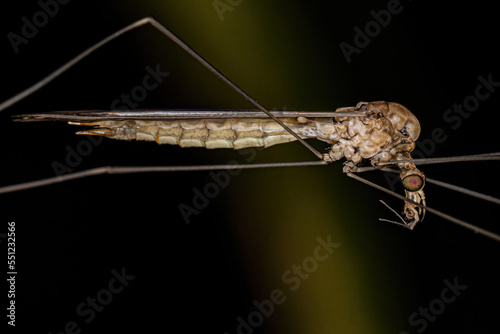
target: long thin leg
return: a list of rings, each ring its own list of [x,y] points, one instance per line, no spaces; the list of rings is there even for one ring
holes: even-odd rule
[[[30,189],[42,187],[68,181],[93,176],[108,174],[128,174],[139,173],[162,172],[198,171],[217,170],[231,170],[246,169],[263,168],[286,167],[296,167],[324,165],[328,163],[320,159],[320,161],[302,162],[268,163],[240,165],[241,164],[212,165],[190,166],[109,166],[99,167],[64,175],[12,185],[0,187],[0,194],[10,193]]]
[[[0,104],[0,111],[12,105],[30,95],[44,86],[99,48],[116,38],[129,31],[149,23],[186,51],[205,67],[234,89],[237,92],[280,125],[320,159],[324,156],[311,146],[287,126],[238,86],[225,76],[173,33],[152,17],[146,17],[135,22],[123,28],[90,47],[41,80],[25,90]]]
[[[434,179],[426,178],[426,182],[429,183],[458,192],[474,197],[500,205],[500,199],[492,196],[483,194],[475,191],[454,185]]]
[[[30,95],[43,87],[59,76],[70,68],[95,51],[119,36],[129,31],[148,23],[144,18],[123,28],[111,35],[107,37],[85,50],[81,53],[44,78],[23,91],[19,93],[0,104],[0,111],[1,111],[9,107]]]
[[[352,173],[347,173],[348,176],[354,179],[372,187],[404,201],[409,202],[415,205],[426,209],[427,211],[453,223],[470,230],[494,240],[500,243],[500,235],[494,233],[476,226],[454,217],[437,210],[421,204],[411,200],[403,196],[381,186]]]
[[[449,163],[471,161],[489,161],[500,160],[500,152],[495,152],[493,153],[482,154],[474,155],[461,156],[449,157],[427,158],[420,159],[404,160],[395,161],[381,162],[376,165],[380,166],[389,165],[396,163],[411,162],[417,165],[435,164],[444,163]]]
[[[460,162],[483,161],[500,160],[500,153],[487,153],[489,154],[473,155],[463,156],[431,158],[421,159],[416,159],[417,162],[421,164],[430,164],[443,163]],[[429,178],[426,178],[426,182],[432,184],[458,192],[474,197],[497,204],[500,204],[500,199],[492,196],[483,194],[469,189],[454,185],[441,181]],[[357,173],[372,171],[384,171],[399,174],[401,171],[385,167],[359,167]],[[379,165],[386,165],[386,163],[378,164]],[[406,160],[404,161],[411,162],[410,160]]]

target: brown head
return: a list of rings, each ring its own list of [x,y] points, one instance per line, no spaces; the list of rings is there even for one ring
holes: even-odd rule
[[[372,102],[361,102],[357,103],[355,110],[361,111],[366,110],[376,113],[380,113],[390,120],[396,130],[407,134],[415,142],[419,137],[421,128],[418,120],[407,108],[400,104],[395,102],[377,101]]]

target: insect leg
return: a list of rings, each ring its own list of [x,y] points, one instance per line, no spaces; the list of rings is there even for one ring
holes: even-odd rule
[[[419,207],[426,209],[427,211],[453,223],[487,237],[500,243],[500,235],[494,233],[476,226],[454,217],[437,210],[421,204],[411,200],[403,196],[381,186],[352,173],[347,173],[347,177],[348,176],[354,179],[393,196],[404,201],[409,202]]]
[[[77,179],[100,175],[111,174],[129,174],[138,173],[161,172],[199,171],[218,170],[230,170],[279,167],[298,167],[309,166],[326,165],[326,161],[320,160],[321,161],[299,162],[269,163],[251,164],[244,165],[238,164],[212,165],[188,166],[108,166],[93,168],[82,171],[44,179],[22,183],[0,187],[0,194],[10,193],[28,189],[37,188]]]

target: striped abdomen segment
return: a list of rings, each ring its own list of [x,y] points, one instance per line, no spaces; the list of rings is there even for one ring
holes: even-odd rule
[[[160,144],[180,145],[182,147],[230,148],[239,149],[250,147],[265,147],[297,140],[272,119],[260,118],[230,118],[228,119],[209,119],[150,121],[129,120],[123,121],[101,121],[90,123],[71,123],[73,124],[94,126],[97,128],[78,132],[78,134],[95,135],[102,135],[113,139],[155,141]],[[307,138],[318,138],[318,126],[323,129],[327,123],[327,128],[333,132],[333,119],[300,120],[296,118],[280,118],[283,122],[302,137]]]

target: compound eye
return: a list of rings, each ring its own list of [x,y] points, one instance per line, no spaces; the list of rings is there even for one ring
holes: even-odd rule
[[[405,189],[411,192],[415,192],[418,191],[423,188],[424,184],[424,178],[419,175],[413,174],[405,177],[402,181],[402,183]]]

